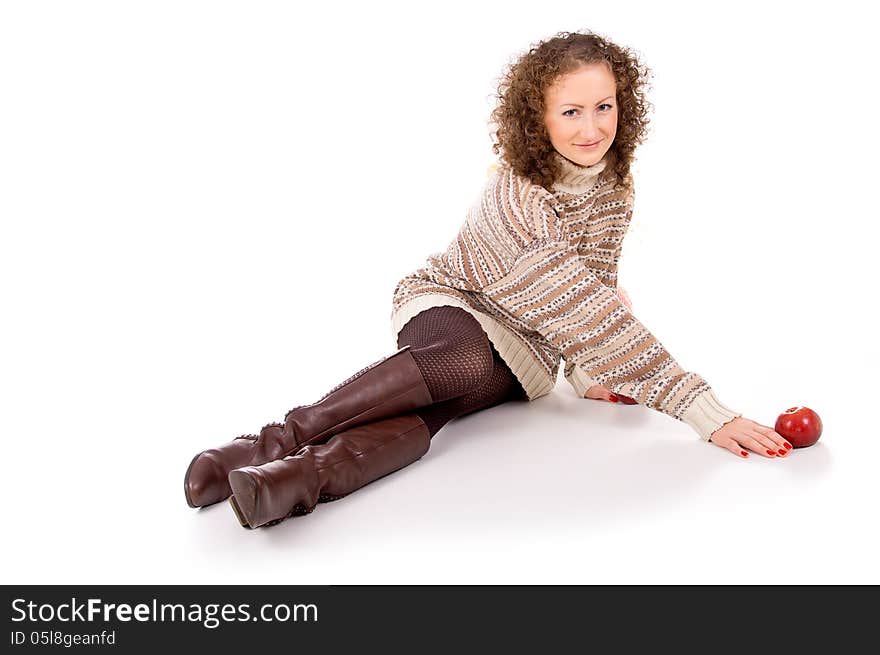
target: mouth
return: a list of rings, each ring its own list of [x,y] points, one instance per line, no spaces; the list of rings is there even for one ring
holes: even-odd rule
[[[601,140],[598,141],[593,143],[585,144],[573,144],[577,147],[582,148],[592,148],[598,145],[603,141]]]

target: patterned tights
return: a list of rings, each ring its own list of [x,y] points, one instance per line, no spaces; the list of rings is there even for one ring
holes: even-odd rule
[[[413,411],[427,424],[432,438],[449,420],[512,400],[526,400],[526,395],[521,385],[492,345],[478,321],[469,313],[457,307],[441,306],[424,310],[407,322],[398,335],[398,347],[411,346],[410,351],[424,378],[434,403]]]

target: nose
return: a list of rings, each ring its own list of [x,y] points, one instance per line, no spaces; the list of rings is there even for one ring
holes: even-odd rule
[[[583,144],[590,143],[594,143],[602,138],[600,129],[597,121],[592,117],[588,116],[584,116],[582,120],[578,134],[578,139],[577,143]]]

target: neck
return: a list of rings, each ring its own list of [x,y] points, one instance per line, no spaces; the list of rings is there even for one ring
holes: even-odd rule
[[[575,194],[584,193],[593,187],[600,173],[605,169],[608,159],[607,153],[599,162],[590,166],[579,165],[561,155],[558,151],[554,151],[553,156],[560,166],[561,172],[559,177],[553,185],[554,190]]]

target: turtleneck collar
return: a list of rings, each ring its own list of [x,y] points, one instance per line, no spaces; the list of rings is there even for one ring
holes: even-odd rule
[[[559,178],[553,185],[553,189],[573,194],[579,194],[584,193],[594,186],[597,176],[606,168],[608,154],[593,166],[583,166],[576,164],[560,154],[558,151],[554,151],[553,156],[561,167],[561,174]]]

